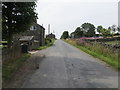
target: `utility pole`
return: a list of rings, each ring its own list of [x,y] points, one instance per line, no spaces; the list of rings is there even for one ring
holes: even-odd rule
[[[54,29],[53,31],[53,35],[55,33]]]
[[[50,24],[48,24],[48,34],[50,34]]]
[[[118,3],[118,26],[120,26],[120,0]]]

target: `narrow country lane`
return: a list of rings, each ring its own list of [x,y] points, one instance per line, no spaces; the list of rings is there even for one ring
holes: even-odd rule
[[[118,88],[118,72],[115,70],[109,67],[104,63],[81,51],[73,46],[66,43],[61,40],[57,40],[53,46],[44,50],[37,52],[37,54],[45,54],[46,57],[41,61],[39,65],[41,67],[34,73],[33,73],[29,80],[25,81],[22,88]]]

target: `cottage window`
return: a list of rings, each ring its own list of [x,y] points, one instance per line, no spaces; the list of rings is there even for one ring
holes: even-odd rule
[[[31,25],[30,30],[36,30],[36,26],[32,26]]]

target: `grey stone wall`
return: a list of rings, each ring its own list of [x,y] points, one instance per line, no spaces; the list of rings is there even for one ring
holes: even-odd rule
[[[30,26],[35,26],[36,27],[35,30],[28,30],[25,32],[21,34],[24,36],[34,36],[34,39],[38,41],[39,41],[39,45],[42,46],[45,44],[45,39],[44,41],[45,33],[45,29],[43,27],[36,23],[34,23]]]
[[[5,61],[12,60],[19,57],[20,55],[21,57],[22,52],[21,51],[21,47],[19,42],[18,42],[14,43],[14,44],[12,48],[2,48],[2,60],[3,64]]]
[[[86,39],[86,41],[91,41],[104,42],[113,41],[120,40],[120,37],[116,37],[112,38],[108,38],[98,39]]]

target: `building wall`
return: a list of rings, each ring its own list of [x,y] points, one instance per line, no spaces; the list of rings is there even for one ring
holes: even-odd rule
[[[34,39],[38,41],[39,41],[39,45],[42,46],[44,45],[45,40],[44,39],[45,33],[45,29],[43,27],[36,23],[33,23],[31,26],[35,26],[35,30],[28,30],[24,33],[21,35],[28,36],[34,36]],[[32,27],[32,28],[33,28],[34,27]]]
[[[52,34],[47,35],[46,38],[55,39],[55,35],[51,33]]]
[[[3,48],[2,51],[2,61],[3,63],[9,60],[13,60],[21,56],[22,54],[20,43],[19,41],[15,42],[14,43],[14,44],[12,48]],[[16,53],[16,51],[17,51],[17,52]]]

